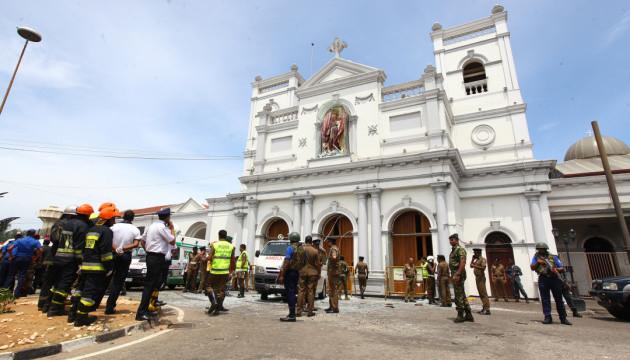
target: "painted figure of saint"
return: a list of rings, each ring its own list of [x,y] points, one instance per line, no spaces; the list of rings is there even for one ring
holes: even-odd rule
[[[345,131],[347,119],[347,114],[345,110],[342,106],[337,106],[327,111],[322,122],[321,129],[321,153],[324,155],[333,155],[345,152]]]

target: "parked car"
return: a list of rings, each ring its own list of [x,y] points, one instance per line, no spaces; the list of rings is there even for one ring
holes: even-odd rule
[[[132,261],[129,268],[128,274],[125,280],[125,285],[127,289],[134,287],[143,287],[146,276],[147,269],[146,264],[146,251],[142,248],[137,248],[132,251]]]
[[[184,277],[183,277],[185,269],[185,264],[183,267],[180,263],[174,262],[170,266],[168,275],[166,283],[166,286],[171,290],[175,289],[176,286],[184,286]]]
[[[630,321],[630,276],[617,276],[594,280],[592,283],[592,288],[589,292],[589,294],[598,299],[598,304],[607,309],[608,312],[615,317],[626,321]]]
[[[147,269],[146,266],[146,254],[145,250],[141,248],[133,249],[132,256],[132,260],[127,277],[125,280],[125,284],[127,289],[134,287],[143,287],[146,276]],[[174,260],[170,266],[167,280],[165,285],[170,289],[175,289],[176,286],[184,286],[184,281],[183,276],[186,264],[179,261]],[[179,250],[176,248],[173,255],[175,259],[179,259]]]
[[[262,300],[267,300],[269,294],[273,294],[285,296],[286,292],[283,284],[278,284],[277,279],[283,262],[287,247],[289,246],[289,241],[285,240],[273,240],[266,243],[262,250],[256,252],[256,258],[254,264],[255,289],[260,295]],[[326,297],[326,269],[324,264],[322,271],[321,277],[318,282],[316,289],[317,289],[318,298],[322,299]]]

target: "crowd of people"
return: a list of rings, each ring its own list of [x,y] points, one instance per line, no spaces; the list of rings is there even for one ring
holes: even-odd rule
[[[172,257],[175,252],[175,232],[168,207],[159,211],[157,221],[149,225],[143,235],[133,223],[135,212],[128,210],[121,214],[113,203],[104,203],[96,211],[88,204],[67,207],[42,244],[35,230],[29,230],[1,248],[0,286],[13,289],[15,298],[32,293],[40,286],[38,308],[49,316],[65,316],[76,326],[90,325],[97,318],[88,314],[97,309],[109,288],[105,314],[116,314],[116,304],[129,270],[132,250],[141,246],[145,249],[147,269],[142,296],[136,315],[136,320],[152,320],[163,303],[159,299],[159,290],[165,283]],[[328,239],[328,250],[321,248],[321,240],[306,236],[302,244],[300,234],[294,232],[289,235],[289,243],[278,278],[286,291],[289,313],[282,321],[293,322],[305,312],[307,317],[314,316],[316,286],[326,265],[329,301],[326,313],[339,313],[339,298],[343,294],[348,298],[347,279],[351,270],[333,239]],[[402,269],[406,287],[403,301],[416,302],[416,285],[422,282],[429,304],[452,307],[450,289],[452,284],[457,314],[456,323],[475,321],[464,289],[467,267],[472,269],[482,306],[478,314],[491,315],[485,275],[488,264],[480,248],[474,248],[472,260],[468,264],[466,250],[459,243],[458,234],[448,237],[452,249],[448,260],[442,255],[421,258],[418,265],[411,257]],[[245,244],[240,244],[238,258],[231,238],[225,230],[219,230],[217,241],[211,242],[208,249],[194,247],[188,258],[185,274],[185,292],[204,292],[209,300],[208,314],[214,316],[229,310],[223,306],[229,281],[233,279],[232,289],[238,289],[238,297],[244,297],[250,265]],[[552,324],[550,297],[554,297],[561,324],[570,325],[564,305],[563,295],[575,317],[581,317],[573,304],[563,265],[556,255],[549,254],[547,244],[536,243],[537,252],[529,267],[539,275],[538,285],[544,316],[543,324]],[[489,270],[496,300],[508,301],[507,284],[509,279],[513,298],[519,303],[521,293],[528,304],[529,299],[520,280],[523,270],[512,262],[506,267],[496,258]],[[359,284],[359,295],[364,298],[370,268],[360,255],[355,269]]]

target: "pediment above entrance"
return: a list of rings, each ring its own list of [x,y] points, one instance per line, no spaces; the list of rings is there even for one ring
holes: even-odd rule
[[[308,80],[298,89],[297,94],[300,97],[304,97],[311,96],[331,91],[335,91],[342,88],[354,86],[374,81],[384,82],[386,77],[385,73],[379,69],[340,58],[334,58]]]

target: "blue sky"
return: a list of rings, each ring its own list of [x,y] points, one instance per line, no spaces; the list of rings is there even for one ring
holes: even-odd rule
[[[336,35],[349,44],[343,55],[348,59],[386,70],[389,85],[418,78],[425,66],[434,62],[429,35],[432,22],[439,21],[445,28],[489,15],[495,1],[316,1],[63,1],[50,2],[18,0],[4,2],[0,14],[0,88],[4,92],[22,44],[14,29],[19,25],[32,26],[42,33],[44,41],[29,46],[5,110],[0,117],[0,146],[16,142],[59,144],[113,151],[141,150],[145,154],[241,155],[246,141],[252,81],[257,74],[266,78],[286,71],[295,62],[306,79],[331,59],[327,47]],[[505,2],[521,90],[528,105],[528,121],[537,159],[562,159],[567,147],[590,130],[590,120],[598,118],[602,131],[630,143],[630,80],[630,3],[623,1],[537,1]],[[0,149],[0,161],[3,165],[0,190],[11,192],[0,201],[0,217],[21,216],[16,225],[23,228],[40,225],[35,216],[37,209],[53,204],[63,206],[72,203],[114,201],[122,208],[181,202],[191,196],[199,200],[238,191],[241,161],[150,161],[76,157],[17,152]],[[311,68],[311,42],[315,43]]]

